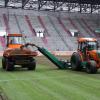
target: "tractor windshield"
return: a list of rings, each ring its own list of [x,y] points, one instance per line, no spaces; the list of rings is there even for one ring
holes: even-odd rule
[[[97,50],[97,42],[89,42],[87,43],[88,49],[89,50]]]
[[[23,44],[23,40],[22,37],[9,37],[9,44]]]

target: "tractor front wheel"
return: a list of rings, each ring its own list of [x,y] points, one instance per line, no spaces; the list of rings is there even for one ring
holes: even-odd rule
[[[4,56],[2,59],[2,68],[5,69],[6,67],[6,58]]]
[[[92,74],[93,74],[97,73],[96,62],[93,60],[92,60],[88,62],[86,66],[86,72]]]
[[[31,64],[28,65],[28,70],[35,70],[36,68],[36,61],[34,59],[31,63]]]
[[[9,71],[13,71],[14,70],[14,66],[13,63],[8,61],[6,65],[6,70]]]
[[[5,69],[7,71],[13,71],[14,70],[14,66],[13,62],[10,62],[8,58],[3,57],[2,60],[2,65],[3,69]]]

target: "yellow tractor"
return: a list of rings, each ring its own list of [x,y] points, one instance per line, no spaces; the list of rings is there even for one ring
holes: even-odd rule
[[[6,49],[4,51],[2,61],[2,65],[3,69],[8,70],[6,71],[10,71],[14,70],[15,66],[15,65],[19,65],[23,68],[28,68],[28,70],[35,70],[36,66],[36,62],[34,58],[33,57],[37,56],[37,52],[33,51],[32,51],[26,47],[24,48],[20,48],[24,45],[23,41],[23,37],[22,34],[18,34],[14,33],[15,34],[9,34],[5,37],[6,45]]]

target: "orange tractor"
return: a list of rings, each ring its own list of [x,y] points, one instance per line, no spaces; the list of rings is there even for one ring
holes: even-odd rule
[[[85,68],[87,73],[95,73],[98,71],[96,70],[100,68],[100,50],[98,50],[98,46],[99,47],[97,39],[93,38],[79,38],[78,41],[78,48],[77,52],[74,52],[71,57],[71,65],[73,70],[78,70],[78,71],[83,69],[84,68]]]
[[[2,65],[3,69],[8,70],[6,71],[10,71],[14,70],[16,64],[17,65],[21,65],[22,68],[28,68],[28,70],[35,70],[36,66],[36,62],[34,58],[33,57],[37,56],[37,52],[33,51],[31,51],[31,50],[27,48],[27,44],[26,46],[22,46],[24,45],[23,40],[24,36],[23,38],[22,34],[7,34],[9,35],[5,37],[6,45],[7,48],[4,50],[2,61]]]

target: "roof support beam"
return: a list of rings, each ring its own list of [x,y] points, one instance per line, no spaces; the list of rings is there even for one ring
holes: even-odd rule
[[[9,1],[10,0],[5,0],[5,7],[7,7],[7,5]]]
[[[14,8],[13,7],[19,8],[17,7],[17,3],[21,3],[20,4],[22,3],[22,9],[26,8],[27,9],[32,9],[43,10],[41,9],[46,10],[52,10],[54,11],[65,10],[69,12],[74,12],[76,10],[77,12],[84,13],[93,13],[97,11],[95,10],[100,10],[100,0],[4,0],[5,4],[6,5],[3,5],[3,7],[5,6],[6,7],[10,5],[7,4],[10,3],[8,4],[12,3],[10,6],[10,7]],[[28,6],[25,5],[29,4],[28,5]],[[63,8],[64,6],[64,10]]]
[[[28,0],[22,0],[22,8],[24,8],[24,6],[30,1]]]

